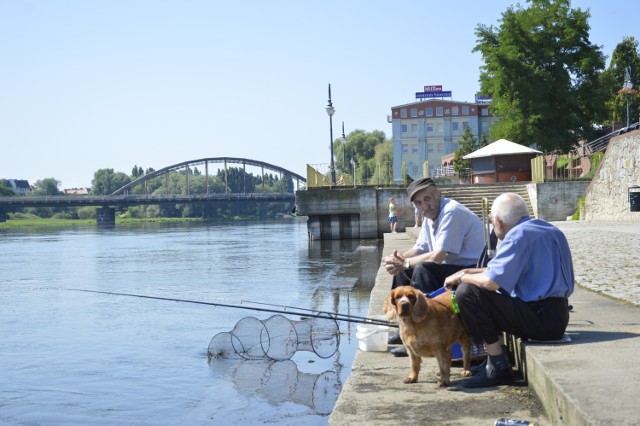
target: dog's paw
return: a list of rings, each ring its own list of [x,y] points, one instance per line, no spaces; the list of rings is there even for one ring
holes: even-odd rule
[[[437,380],[436,385],[438,387],[446,387],[448,386],[450,382],[447,380],[445,380],[447,381],[439,379],[441,380]]]
[[[467,370],[463,370],[461,374],[461,376],[467,378],[465,377],[470,377],[474,374],[471,371]]]
[[[416,377],[409,376],[405,378],[404,381],[405,384],[416,383],[417,381],[417,377]]]

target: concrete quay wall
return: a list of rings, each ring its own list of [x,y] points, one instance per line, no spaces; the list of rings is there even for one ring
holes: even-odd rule
[[[388,215],[388,202],[391,197],[395,198],[398,220],[397,231],[401,232],[415,225],[414,210],[404,187],[377,188],[373,187],[351,188],[334,187],[321,189],[302,190],[296,192],[296,208],[299,215],[308,216],[308,238],[325,240],[370,238],[381,239],[384,233],[389,232]],[[589,182],[570,182],[532,183],[526,186],[535,216],[550,221],[564,220],[575,212],[578,198],[584,195]],[[455,186],[447,186],[446,195],[456,200]],[[482,190],[482,185],[473,185],[474,189]],[[481,192],[477,198],[485,196]]]
[[[573,215],[576,211],[578,199],[586,195],[586,191],[589,185],[589,181],[560,181],[556,182],[534,183],[527,184],[527,188],[530,200],[533,207],[533,213],[535,217],[549,221],[564,221],[569,216]]]

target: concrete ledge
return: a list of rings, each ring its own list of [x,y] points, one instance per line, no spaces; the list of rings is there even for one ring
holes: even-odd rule
[[[637,355],[640,351],[640,309],[635,305],[617,301],[577,287],[569,302],[574,306],[567,331],[572,340],[571,344],[543,344],[521,343],[522,349],[521,357],[528,380],[528,386],[504,386],[475,390],[468,390],[458,387],[460,367],[452,368],[452,387],[444,389],[435,387],[436,361],[432,358],[425,358],[418,384],[407,385],[401,382],[409,370],[408,358],[396,358],[387,353],[358,351],[354,360],[352,372],[344,386],[329,420],[329,425],[351,425],[359,422],[370,425],[387,424],[391,422],[411,422],[417,424],[491,424],[498,418],[524,419],[544,425],[579,425],[638,424],[637,406],[640,399],[640,370],[637,366]],[[391,285],[391,278],[381,266],[371,296],[369,315],[382,314],[382,307]],[[407,233],[385,234],[384,257],[396,249],[403,252],[413,244],[415,230],[407,228]],[[640,249],[640,238],[629,249],[636,254]],[[637,277],[626,285],[636,288]],[[603,277],[609,276],[609,270],[602,268]]]

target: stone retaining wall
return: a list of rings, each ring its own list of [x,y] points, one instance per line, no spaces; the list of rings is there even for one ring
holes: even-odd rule
[[[640,212],[630,212],[629,188],[635,185],[640,185],[640,131],[634,131],[612,138],[598,170],[594,176],[588,189],[585,202],[585,210],[584,219],[591,221],[616,222],[640,222]]]

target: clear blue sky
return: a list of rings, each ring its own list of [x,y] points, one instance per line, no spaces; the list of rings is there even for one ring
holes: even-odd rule
[[[176,163],[206,157],[244,157],[268,162],[305,175],[305,165],[329,163],[329,120],[325,110],[329,81],[336,113],[334,117],[334,138],[340,137],[342,120],[347,134],[354,129],[381,130],[390,138],[392,129],[385,119],[391,107],[412,102],[424,85],[439,84],[459,101],[472,101],[479,87],[480,54],[471,52],[476,43],[474,31],[477,24],[496,24],[503,11],[515,1],[441,1],[412,0],[401,2],[370,0],[283,1],[109,0],[0,0],[0,177],[35,180],[52,177],[61,181],[61,188],[90,186],[95,170],[109,168],[129,174],[134,165],[159,169]],[[626,35],[640,39],[637,2],[629,0],[591,1],[572,1],[572,7],[591,8],[591,42],[601,46],[607,58]]]

